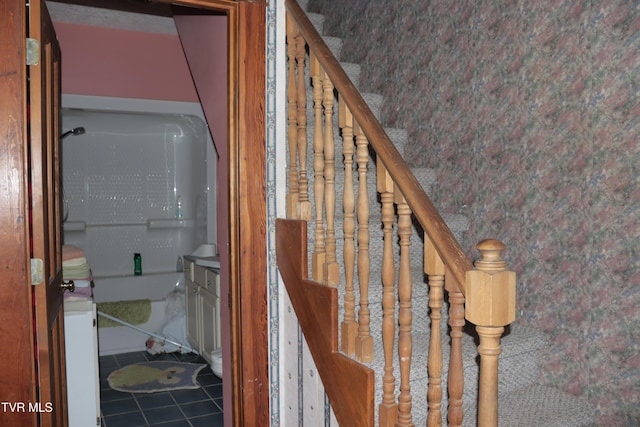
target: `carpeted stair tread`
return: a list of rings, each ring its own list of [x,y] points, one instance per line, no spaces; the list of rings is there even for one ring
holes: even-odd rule
[[[500,365],[504,365],[509,359],[540,350],[548,346],[548,340],[544,334],[526,325],[515,323],[512,327],[513,332],[504,334],[501,341],[502,353],[500,357]],[[412,330],[413,340],[413,352],[412,369],[416,369],[412,374],[413,379],[427,378],[427,372],[423,368],[426,364],[426,358],[430,333],[430,327]],[[462,342],[463,364],[464,369],[478,367],[477,338],[473,325],[468,323],[465,327]],[[442,309],[441,331],[443,344],[448,343],[448,317],[446,305]],[[425,305],[423,310],[413,314],[413,323],[430,324],[430,318],[428,312],[428,306]],[[377,372],[382,372],[384,361],[381,342],[378,357],[368,365]],[[445,363],[443,370],[446,374],[449,357],[449,350],[448,345],[443,348],[443,355]],[[516,387],[511,387],[517,389],[530,385],[526,381]],[[394,360],[399,356],[394,352]],[[381,328],[376,328],[376,332],[380,332]],[[372,324],[377,323],[372,318]]]
[[[345,62],[341,62],[340,64],[353,84],[358,88],[361,72],[361,66],[357,64]],[[313,85],[307,85],[306,89],[307,111],[307,119],[309,123],[313,123],[313,108],[314,104],[313,97]],[[308,70],[308,58],[305,62],[305,76],[307,81],[311,81]],[[338,99],[334,97],[334,101],[336,104],[336,113],[337,111]]]
[[[499,425],[514,427],[537,427],[541,426],[550,427],[576,427],[589,425],[593,422],[594,412],[593,408],[586,399],[568,394],[555,388],[536,384],[508,394],[501,394],[499,409]]]
[[[340,54],[342,47],[343,41],[341,38],[328,36],[322,36],[323,39],[327,46],[334,56],[338,59],[340,58]]]
[[[381,94],[371,93],[366,92],[361,94],[363,98],[376,118],[379,120],[381,119],[381,109],[384,98]]]
[[[322,35],[323,33],[323,27],[325,19],[325,16],[321,14],[313,13],[309,13],[308,11],[307,16],[314,27],[319,34]]]
[[[361,73],[361,66],[358,64],[346,62],[341,62],[340,64],[355,87],[359,88],[360,77]]]
[[[546,347],[547,341],[543,334],[524,325],[512,325],[518,329],[518,333],[506,335],[502,340],[502,353],[499,364],[500,390],[505,394],[529,387],[537,381],[539,368],[538,364],[541,350]],[[422,404],[428,385],[427,359],[430,333],[429,329],[416,330],[415,323],[428,323],[429,319],[426,313],[418,316],[414,313],[412,337],[411,384],[411,391],[419,390],[421,394],[414,394],[413,414],[416,425],[423,425],[426,418],[426,402]],[[477,400],[477,385],[479,370],[477,355],[477,338],[473,332],[472,325],[467,325],[462,340],[462,354],[465,383],[463,401],[470,415],[475,416],[473,409]],[[443,391],[447,389],[447,376],[450,352],[446,311],[443,307],[441,325],[441,344],[443,351],[443,364],[442,383]],[[382,397],[381,380],[384,364],[381,340],[374,340],[375,360],[368,365],[376,374],[376,402],[380,402]],[[396,379],[396,396],[399,391],[400,374],[397,347],[394,347],[394,375]],[[529,338],[528,351],[522,355],[519,349],[521,344],[520,335]],[[372,322],[372,330],[380,331],[380,327]],[[443,404],[446,409],[447,400],[445,391]]]
[[[402,157],[404,154],[404,148],[408,141],[408,134],[406,130],[402,128],[395,128],[385,127],[384,129],[390,139]]]

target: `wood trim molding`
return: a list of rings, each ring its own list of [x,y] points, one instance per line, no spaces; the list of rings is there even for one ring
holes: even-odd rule
[[[267,277],[266,206],[266,136],[265,108],[266,78],[266,3],[240,2],[238,10],[238,119],[238,150],[237,154],[238,176],[237,210],[239,243],[238,252],[238,298],[242,348],[238,355],[242,372],[242,400],[247,403],[243,411],[243,426],[268,426],[270,421],[269,400],[269,369]]]
[[[260,5],[266,7],[268,6],[268,2],[263,0],[235,0],[239,3],[252,3],[258,5]]]
[[[268,330],[266,214],[266,124],[265,120],[266,66],[266,2],[238,0],[159,0],[167,3],[216,10],[226,13],[228,17],[229,71],[229,150],[229,276],[232,373],[232,426],[266,426],[270,424]]]

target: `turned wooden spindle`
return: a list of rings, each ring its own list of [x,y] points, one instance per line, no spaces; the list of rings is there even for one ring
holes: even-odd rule
[[[395,300],[394,287],[395,275],[393,231],[393,227],[395,220],[395,212],[393,202],[394,183],[382,162],[377,161],[377,190],[381,194],[383,233],[383,255],[381,276],[383,288],[382,304],[383,308],[382,335],[384,355],[384,373],[382,379],[382,401],[379,407],[379,427],[393,427],[397,421],[398,410],[395,398],[395,377],[393,373],[393,350],[395,338]]]
[[[449,399],[447,417],[448,425],[452,427],[457,427],[462,426],[463,420],[463,411],[462,407],[463,403],[464,381],[462,353],[462,344],[463,328],[465,324],[464,311],[465,298],[458,285],[451,274],[445,274],[445,287],[449,296],[449,319],[451,343],[450,357],[448,375],[448,389]]]
[[[465,315],[468,321],[475,324],[480,340],[478,351],[480,358],[479,393],[478,400],[478,427],[484,427],[498,426],[498,358],[501,352],[500,339],[504,331],[504,327],[515,320],[516,284],[516,273],[506,270],[506,262],[500,257],[506,246],[498,240],[490,239],[481,242],[476,247],[481,253],[481,258],[476,261],[474,270],[466,271],[466,308]]]
[[[308,220],[311,218],[311,204],[309,200],[307,170],[307,109],[306,86],[305,70],[306,48],[306,42],[301,33],[296,40],[297,84],[297,136],[299,175],[298,204],[297,219]]]
[[[344,319],[341,326],[341,349],[344,354],[355,355],[355,344],[358,326],[356,322],[355,311],[354,279],[355,267],[355,195],[353,177],[353,169],[355,148],[352,115],[346,104],[342,104],[339,109],[339,125],[342,130],[344,163],[345,172],[343,201],[344,211],[343,227],[344,231],[344,264],[345,274]]]
[[[329,77],[325,73],[323,79],[324,132],[324,154],[325,202],[326,228],[326,256],[324,270],[324,278],[327,284],[334,286],[339,283],[339,267],[337,263],[336,256],[335,217],[335,206],[336,202],[335,183],[335,145],[333,124],[334,106],[334,86]]]
[[[444,293],[445,267],[441,258],[427,234],[425,232],[424,237],[424,271],[428,278],[429,290],[429,303],[431,322],[431,328],[428,361],[428,370],[429,380],[427,396],[428,406],[428,412],[427,427],[440,426],[442,419],[441,409],[442,403],[442,376],[443,358],[441,344],[440,324],[442,315],[441,310],[443,305]]]
[[[299,34],[299,30],[288,15],[286,28],[287,40],[288,74],[287,88],[288,110],[288,137],[289,159],[288,166],[289,186],[287,196],[287,217],[291,219],[297,219],[298,205],[298,196],[299,190],[297,160],[298,155],[297,148],[297,121],[296,66],[296,45]]]
[[[310,56],[309,65],[313,88],[314,114],[314,129],[313,144],[314,152],[313,156],[314,180],[315,224],[314,234],[315,240],[314,250],[312,254],[312,279],[319,282],[324,282],[324,265],[326,256],[325,243],[325,232],[323,219],[324,207],[324,138],[322,128],[322,121],[323,73],[319,62],[311,51]]]
[[[410,374],[412,354],[412,286],[410,256],[410,239],[412,231],[411,210],[400,191],[396,189],[394,199],[397,205],[398,221],[398,234],[400,238],[400,260],[398,286],[399,308],[398,320],[399,328],[398,349],[400,369],[400,392],[398,398],[398,418],[397,427],[406,427],[413,426],[411,410],[412,406],[412,399],[410,385]]]
[[[358,335],[356,341],[356,357],[363,362],[371,362],[373,358],[373,339],[370,333],[370,313],[368,296],[369,288],[370,261],[369,246],[369,204],[367,180],[369,154],[368,149],[369,142],[361,127],[354,122],[354,132],[356,136],[356,159],[358,166],[358,173],[359,183],[358,187],[357,208],[358,230],[357,236],[358,242],[358,274],[360,294],[358,317]]]

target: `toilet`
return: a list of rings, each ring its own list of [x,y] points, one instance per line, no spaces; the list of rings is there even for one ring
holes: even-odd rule
[[[211,354],[211,370],[218,378],[222,379],[223,377],[222,351],[222,347],[212,351]]]

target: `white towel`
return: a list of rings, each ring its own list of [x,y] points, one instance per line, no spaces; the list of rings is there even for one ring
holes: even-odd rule
[[[91,286],[91,280],[83,279],[73,279],[75,287],[78,288],[85,288]]]

